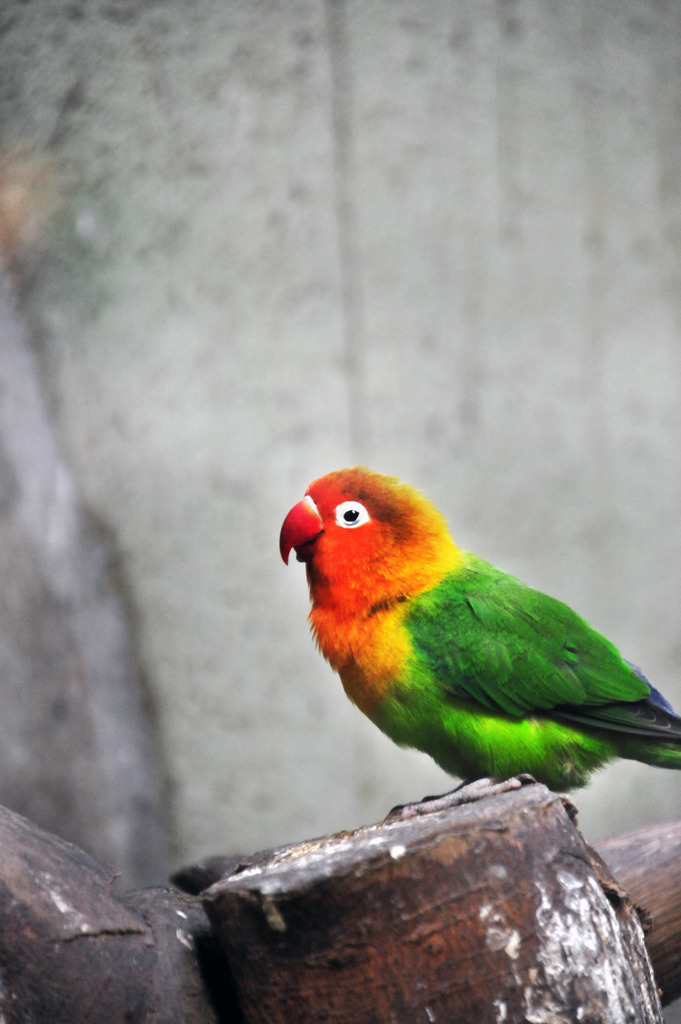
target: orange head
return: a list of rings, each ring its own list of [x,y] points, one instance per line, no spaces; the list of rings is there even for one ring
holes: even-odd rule
[[[308,487],[305,497],[291,509],[283,524],[280,537],[280,551],[286,563],[293,548],[299,560],[306,562],[313,606],[333,606],[342,614],[365,613],[381,605],[408,598],[436,584],[444,574],[461,564],[462,555],[450,536],[445,520],[433,505],[415,489],[393,477],[375,473],[362,466],[333,472],[316,480]]]

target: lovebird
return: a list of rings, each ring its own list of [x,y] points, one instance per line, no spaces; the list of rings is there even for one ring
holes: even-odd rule
[[[340,678],[347,695],[393,742],[427,752],[445,771],[468,782],[484,778],[503,780],[526,772],[552,789],[569,790],[585,785],[591,773],[619,756],[669,768],[681,768],[681,721],[669,703],[613,645],[567,605],[456,546],[443,516],[421,492],[393,477],[356,467],[329,473],[310,484],[303,499],[290,510],[280,532],[280,552],[286,564],[292,549],[306,566],[311,602],[309,621],[319,649]]]

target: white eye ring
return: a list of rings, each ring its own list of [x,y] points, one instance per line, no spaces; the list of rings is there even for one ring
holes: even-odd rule
[[[368,511],[362,504],[356,501],[346,501],[338,505],[335,510],[335,518],[338,525],[344,528],[352,529],[360,526],[368,522],[370,518]]]

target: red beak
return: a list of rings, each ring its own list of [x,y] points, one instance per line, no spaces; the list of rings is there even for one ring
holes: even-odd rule
[[[295,548],[298,561],[307,561],[311,556],[312,552],[309,546],[318,536],[324,532],[321,518],[312,497],[306,496],[289,511],[283,523],[280,535],[280,551],[283,561],[288,564],[290,551]]]

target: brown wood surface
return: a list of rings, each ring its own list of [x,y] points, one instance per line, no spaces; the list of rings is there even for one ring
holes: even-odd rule
[[[646,937],[646,943],[659,987],[662,991],[662,1001],[666,1004],[681,996],[681,820],[646,827],[596,843],[595,848],[630,895],[650,915],[651,927]]]
[[[213,882],[201,900],[160,886],[117,895],[114,873],[98,859],[0,807],[0,1016],[6,1024],[224,1024],[228,1022],[383,1024],[519,1022],[531,1019],[570,1024],[579,1017],[594,1023],[619,1020],[634,1024],[661,1021],[656,989],[634,900],[648,911],[653,926],[645,940],[666,1002],[681,990],[681,822],[654,826],[587,847],[573,823],[571,804],[534,783],[520,789],[407,819],[398,816],[348,833],[241,857],[214,858],[177,875],[194,888]]]
[[[537,784],[406,821],[395,817],[377,825],[251,858],[204,893],[204,904],[234,974],[247,1024],[317,1024],[321,1022],[414,1024],[456,1020],[457,1024],[535,1020],[608,1022],[619,1019],[633,1023],[661,1020],[655,983],[645,949],[642,928],[632,904],[602,864],[594,864],[561,799]]]
[[[170,889],[148,889],[117,898],[114,888],[114,872],[100,861],[6,809],[0,808],[0,1018],[4,1024],[217,1024],[218,1017],[206,987],[198,954],[209,966],[214,960],[208,923],[198,900]]]

